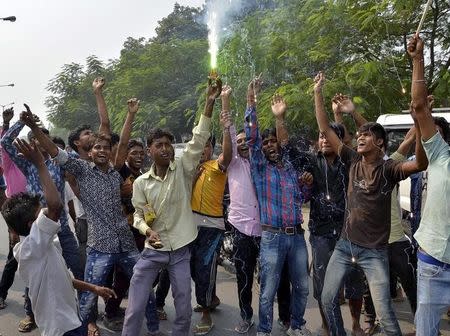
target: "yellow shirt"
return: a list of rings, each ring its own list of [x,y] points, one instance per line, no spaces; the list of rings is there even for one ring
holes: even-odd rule
[[[149,171],[136,179],[133,185],[133,193],[132,202],[135,209],[133,226],[144,235],[149,227],[145,221],[144,217],[145,205],[150,204],[156,213],[156,218],[151,225],[151,229],[159,234],[163,247],[160,251],[169,251],[178,249],[185,246],[194,240],[197,235],[197,224],[194,220],[190,204],[193,177],[205,145],[210,135],[211,119],[202,115],[198,126],[194,128],[192,140],[188,143],[181,157],[171,163],[163,180],[155,174],[153,164]],[[153,249],[147,241],[144,247]]]
[[[223,217],[223,198],[227,175],[220,168],[217,160],[209,160],[211,161],[204,162],[201,167],[202,171],[194,186],[191,202],[192,210],[200,214],[212,217]]]

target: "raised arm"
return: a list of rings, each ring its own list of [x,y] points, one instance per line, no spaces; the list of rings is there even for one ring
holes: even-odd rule
[[[6,131],[2,136],[0,141],[3,151],[7,153],[12,162],[17,166],[24,175],[27,174],[27,170],[30,166],[30,161],[26,160],[21,156],[19,154],[16,148],[13,144],[14,141],[18,136],[21,131],[25,125],[22,121],[19,120]]]
[[[412,60],[413,68],[411,92],[412,100],[412,109],[414,113],[421,131],[423,140],[426,141],[436,134],[436,128],[431,114],[431,110],[428,108],[427,97],[427,92],[426,81],[424,77],[424,59],[423,52],[424,44],[421,38],[417,34],[409,40],[408,47],[408,53]]]
[[[139,108],[140,101],[135,98],[127,100],[128,111],[125,122],[120,135],[120,139],[115,159],[114,164],[115,169],[119,170],[124,164],[126,160],[127,154],[128,143],[130,138],[130,136],[132,129],[132,124],[134,120],[136,114]]]
[[[20,116],[20,121],[26,125],[32,130],[35,137],[39,142],[40,146],[42,146],[53,159],[58,153],[58,148],[48,136],[44,133],[43,133],[41,129],[37,124],[35,115],[33,115],[28,105],[24,104],[26,111],[22,112]]]
[[[421,129],[419,124],[417,120],[413,114],[413,116],[415,127],[415,160],[410,161],[406,161],[402,163],[402,170],[405,177],[418,172],[426,169],[428,165],[428,160],[422,144],[421,137]]]
[[[11,121],[14,115],[14,110],[12,107],[3,111],[2,115],[3,119],[2,134],[8,130],[10,125],[10,121]]]
[[[220,121],[223,131],[222,148],[222,152],[218,159],[219,164],[223,169],[227,169],[232,159],[233,152],[232,147],[232,143],[230,131],[230,128],[232,124],[231,120],[230,113],[223,110],[220,114]]]
[[[416,130],[415,126],[414,126],[409,129],[402,142],[399,146],[396,152],[405,157],[407,156],[411,149],[411,147],[416,139]]]
[[[330,127],[328,117],[325,110],[323,97],[322,90],[325,78],[322,72],[318,72],[320,73],[315,77],[314,94],[315,110],[316,118],[320,132],[326,136],[327,140],[335,153],[339,153],[342,146],[342,143],[334,131]]]
[[[103,88],[105,84],[105,79],[101,77],[98,77],[94,79],[92,86],[93,86],[93,90],[96,100],[98,111],[100,121],[99,132],[103,134],[110,135],[111,133],[110,121],[109,118],[106,105],[103,94]]]
[[[180,159],[185,173],[193,176],[194,172],[195,172],[205,145],[210,135],[211,118],[215,101],[220,95],[222,88],[222,83],[220,78],[213,79],[209,78],[204,110],[201,116],[198,124],[193,130],[193,137],[188,143]]]
[[[35,143],[29,144],[25,141],[20,139],[16,139],[15,144],[17,149],[24,157],[35,165],[38,171],[41,186],[42,186],[44,198],[47,205],[47,210],[45,214],[48,218],[56,222],[59,220],[63,206],[61,198],[56,186],[51,177],[42,154]]]
[[[286,125],[285,117],[285,113],[287,109],[287,105],[283,97],[279,94],[275,94],[272,100],[271,106],[272,112],[275,117],[276,123],[276,128],[277,140],[280,146],[284,146],[288,144],[289,138],[288,131]]]
[[[260,91],[262,83],[261,79],[259,77],[254,79],[249,83],[247,91],[247,109],[245,113],[245,131],[249,146],[252,150],[254,152],[261,149],[261,140],[260,136],[257,116],[256,111],[256,94]]]

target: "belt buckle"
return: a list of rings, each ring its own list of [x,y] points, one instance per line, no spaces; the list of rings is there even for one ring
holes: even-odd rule
[[[295,233],[295,227],[286,227],[284,230],[285,234],[290,235],[294,235]]]

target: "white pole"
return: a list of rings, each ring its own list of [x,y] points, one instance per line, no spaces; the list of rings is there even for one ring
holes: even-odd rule
[[[427,12],[433,0],[428,0],[424,11],[422,16],[418,27],[416,32],[416,36],[418,36],[422,28]]]

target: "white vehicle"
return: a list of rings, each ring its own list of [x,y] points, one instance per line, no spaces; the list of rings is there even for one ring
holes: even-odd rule
[[[395,151],[403,140],[407,132],[413,126],[413,120],[409,113],[409,110],[403,110],[401,114],[388,114],[380,115],[377,120],[377,123],[381,124],[386,130],[388,139],[387,154],[389,155]],[[410,212],[410,179],[408,178],[400,183],[400,203],[403,210]],[[444,117],[450,124],[450,108],[433,108],[432,115],[436,117]]]

